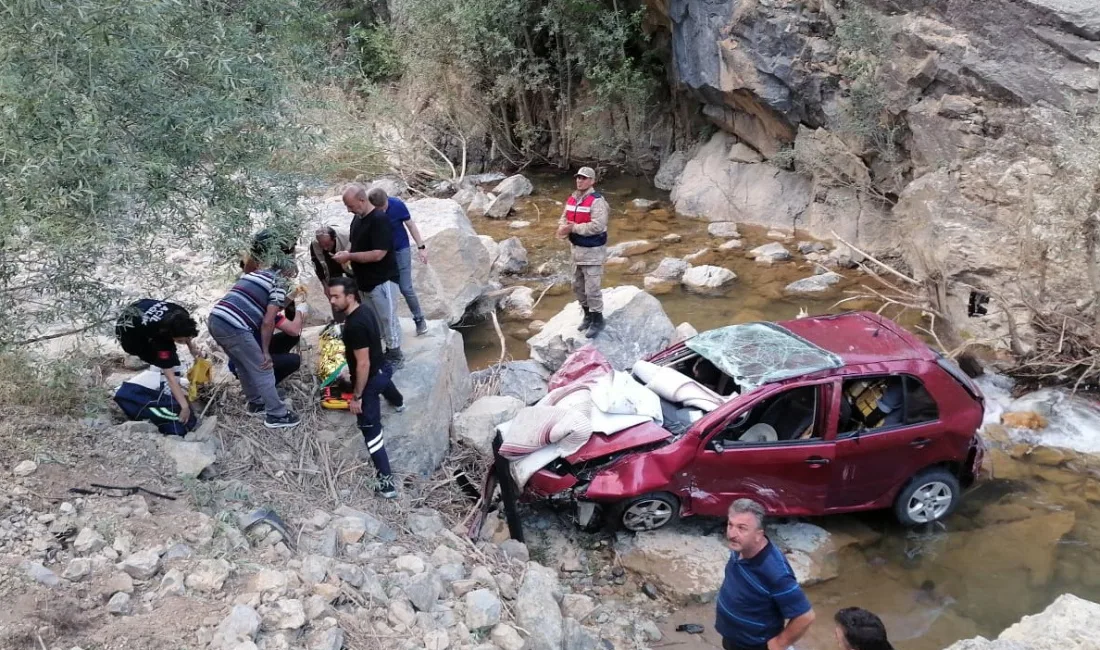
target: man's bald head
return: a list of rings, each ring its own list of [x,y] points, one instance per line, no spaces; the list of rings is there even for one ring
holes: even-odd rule
[[[367,190],[364,186],[357,183],[353,183],[348,185],[344,190],[342,196],[343,201],[348,211],[357,214],[367,214],[371,209],[367,196]]]

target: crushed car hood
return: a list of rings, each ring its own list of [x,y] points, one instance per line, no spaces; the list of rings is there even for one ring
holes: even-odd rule
[[[652,422],[646,422],[610,435],[599,433],[593,433],[589,441],[575,453],[565,459],[571,463],[579,463],[598,458],[622,451],[644,446],[669,439],[673,436],[669,431]]]

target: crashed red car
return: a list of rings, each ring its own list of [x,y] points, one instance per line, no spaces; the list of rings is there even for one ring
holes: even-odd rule
[[[527,480],[519,500],[566,500],[575,506],[577,523],[585,527],[601,521],[635,531],[658,529],[681,517],[696,515],[724,517],[731,502],[744,496],[761,502],[771,515],[817,515],[892,508],[903,525],[935,523],[957,507],[962,489],[976,479],[984,452],[977,431],[983,419],[983,399],[977,387],[961,370],[894,322],[873,313],[849,313],[772,323],[753,323],[712,330],[654,355],[648,361],[696,377],[708,377],[708,387],[729,400],[707,413],[688,413],[687,418],[665,417],[664,426],[649,421],[611,435],[595,432],[578,451],[540,468]],[[661,406],[674,415],[682,410],[666,403]]]

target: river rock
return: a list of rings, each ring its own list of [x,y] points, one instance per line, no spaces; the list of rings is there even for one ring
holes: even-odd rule
[[[445,457],[449,444],[449,430],[455,409],[466,403],[471,392],[471,383],[461,335],[449,327],[430,327],[427,335],[413,336],[414,327],[411,320],[401,319],[404,335],[403,351],[405,356],[405,365],[394,377],[394,382],[409,405],[416,406],[400,414],[383,409],[383,426],[390,431],[401,431],[401,435],[390,436],[385,442],[391,463],[397,472],[426,476],[436,469]],[[356,441],[356,448],[367,453],[360,436]]]
[[[516,198],[531,195],[534,191],[534,187],[531,181],[521,174],[517,174],[504,179],[491,191],[495,194],[501,195],[506,194]]]
[[[643,278],[643,287],[645,291],[653,295],[664,295],[672,292],[679,284],[679,280],[664,280],[650,275]]]
[[[722,252],[727,252],[742,249],[744,245],[742,240],[737,239],[733,239],[721,244],[717,249]]]
[[[675,328],[665,313],[659,301],[651,295],[634,286],[620,286],[603,290],[605,330],[594,339],[587,339],[577,329],[583,317],[582,309],[576,301],[570,303],[560,312],[548,321],[544,329],[528,340],[532,358],[551,370],[557,370],[569,355],[588,343],[596,346],[616,369],[627,370],[639,359],[660,351],[672,341],[675,335]]]
[[[496,257],[493,262],[492,267],[493,272],[505,274],[518,274],[524,272],[528,266],[528,254],[520,239],[515,236],[499,243]]]
[[[533,562],[529,562],[514,608],[517,624],[529,633],[525,647],[529,650],[561,650],[563,639],[563,621],[558,601],[563,596],[556,572]]]
[[[506,219],[512,210],[516,201],[516,197],[510,194],[497,194],[489,203],[484,212],[485,216],[494,219]]]
[[[669,280],[679,282],[683,275],[692,266],[687,262],[679,258],[667,257],[662,259],[658,266],[648,275],[656,279]]]
[[[159,569],[160,563],[160,557],[156,550],[152,549],[131,554],[123,560],[118,567],[133,578],[139,580],[146,580],[155,576]]]
[[[220,622],[216,629],[210,645],[211,650],[233,650],[239,643],[252,640],[259,630],[262,620],[258,613],[251,607],[244,605],[235,605],[228,616]]]
[[[727,133],[719,131],[687,164],[670,196],[678,215],[697,217],[714,222],[736,222],[767,226],[788,225],[795,222],[807,209],[812,197],[812,183],[809,177],[792,172],[785,171],[766,163],[753,164],[729,160],[729,154],[735,143],[734,138]]]
[[[458,442],[474,449],[487,458],[492,457],[492,443],[496,426],[515,417],[516,412],[525,406],[524,402],[514,397],[506,396],[487,396],[476,400],[464,411],[454,416],[451,428],[452,437]]]
[[[688,291],[706,294],[720,294],[726,286],[736,280],[737,276],[730,270],[720,267],[705,265],[691,268],[684,273],[681,282]]]
[[[454,194],[450,198],[461,206],[465,210],[469,213],[469,208],[475,197],[479,194],[479,190],[473,187],[465,187],[460,189]]]
[[[528,321],[532,319],[535,300],[534,291],[530,287],[522,286],[518,286],[513,288],[511,292],[501,300],[500,305],[501,310],[505,319],[519,321]]]
[[[616,244],[608,248],[608,257],[629,257],[646,253],[657,249],[657,244],[647,240],[633,240]]]
[[[714,222],[709,224],[707,230],[709,235],[713,237],[732,239],[736,239],[740,238],[738,227],[736,222]]]
[[[824,292],[842,280],[844,278],[840,274],[830,271],[792,282],[785,287],[785,291],[789,293],[800,294],[808,294]]]
[[[501,621],[502,604],[498,597],[491,591],[487,589],[477,589],[466,594],[465,599],[466,612],[465,623],[471,632],[475,632],[497,625]]]
[[[163,436],[160,440],[163,452],[175,461],[177,475],[182,478],[193,479],[198,477],[208,467],[216,461],[216,444],[211,440],[203,442],[187,442],[172,436]]]
[[[682,604],[693,602],[710,602],[723,582],[725,566],[730,554],[726,541],[722,537],[675,530],[658,530],[638,533],[632,538],[624,538],[616,542],[615,550],[617,558],[623,567],[636,573],[643,579],[657,584],[663,593],[671,599]]]
[[[532,405],[546,395],[550,375],[550,371],[536,361],[525,360],[506,362],[496,369],[498,380],[498,395],[505,397],[513,397],[519,400],[525,405]]]
[[[649,200],[641,198],[634,198],[631,203],[634,207],[640,210],[647,211],[654,209],[660,203],[657,201]]]
[[[488,208],[492,204],[492,199],[486,192],[479,190],[473,190],[473,194],[465,208],[466,212],[472,216],[484,217]]]
[[[817,526],[802,522],[796,523],[774,524],[768,527],[768,536],[785,555],[800,585],[807,586],[835,578],[838,574],[837,550],[829,532]]]
[[[824,253],[829,249],[823,242],[809,241],[800,241],[797,245],[799,252],[804,255],[807,255],[815,253]]]
[[[759,263],[770,264],[777,262],[789,260],[791,256],[789,251],[780,242],[773,242],[753,249],[747,254]]]
[[[664,243],[672,243],[670,244],[678,243],[682,241],[682,235],[675,233],[670,233],[663,236],[660,240]]]

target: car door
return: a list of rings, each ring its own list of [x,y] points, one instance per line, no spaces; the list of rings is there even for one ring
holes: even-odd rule
[[[692,511],[696,514],[724,517],[731,503],[738,498],[749,498],[760,502],[770,514],[808,515],[821,513],[826,502],[834,455],[835,418],[830,417],[834,391],[832,381],[803,383],[762,391],[760,396],[734,410],[707,427],[693,459],[685,469],[690,479],[689,495]],[[761,430],[760,424],[775,425],[776,439],[749,441],[741,439],[749,432]],[[812,414],[806,417],[807,401],[812,400]]]
[[[827,504],[828,509],[851,509],[882,500],[921,469],[935,463],[947,450],[937,403],[914,375],[894,374],[845,378],[840,393],[840,416],[836,435],[835,464]],[[890,416],[869,425],[861,420],[868,417],[865,412],[872,403],[885,403]],[[877,384],[879,395],[864,397],[867,391],[874,391]]]

